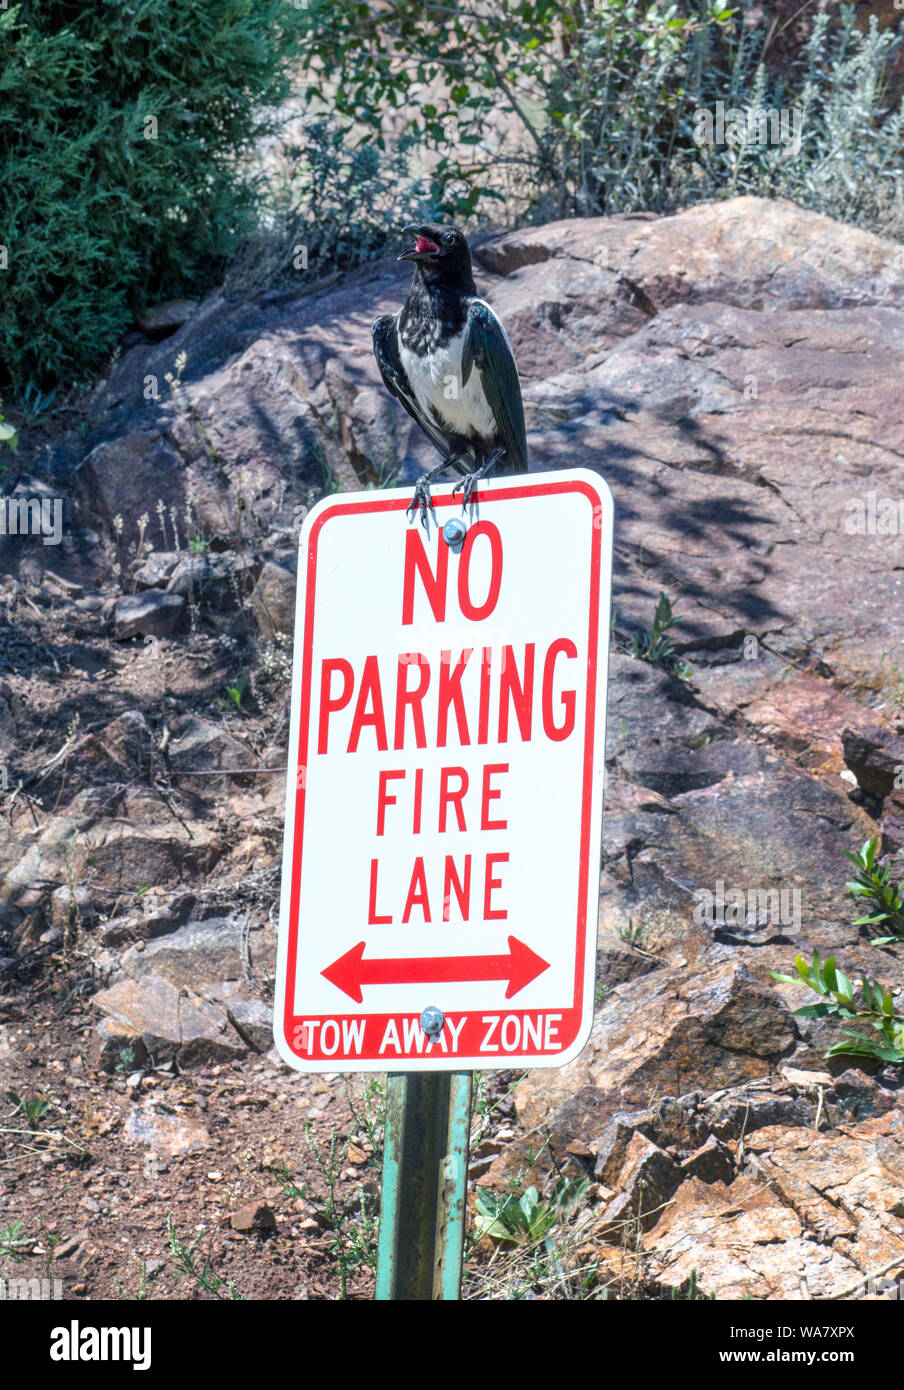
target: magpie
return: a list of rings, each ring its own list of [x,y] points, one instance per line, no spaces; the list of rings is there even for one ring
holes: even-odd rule
[[[408,520],[418,508],[425,527],[432,481],[449,468],[462,475],[452,492],[463,489],[463,508],[467,506],[479,480],[495,466],[510,473],[527,472],[527,445],[521,390],[512,348],[504,328],[488,304],[477,296],[468,241],[458,228],[427,224],[403,228],[416,242],[397,259],[413,261],[414,271],[410,292],[400,312],[376,319],[372,329],[375,356],[386,388],[397,398],[439,451],[442,463],[418,478]]]

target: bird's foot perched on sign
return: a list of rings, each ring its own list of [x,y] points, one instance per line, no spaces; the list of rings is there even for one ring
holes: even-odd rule
[[[472,496],[479,481],[489,473],[497,461],[506,454],[505,447],[499,447],[489,455],[476,471],[468,474],[453,486],[453,497],[459,488],[463,489],[462,509],[466,510]]]
[[[430,485],[437,476],[456,464],[456,456],[451,456],[446,458],[434,469],[424,474],[416,481],[413,499],[406,513],[407,519],[411,521],[415,512],[419,509],[421,525],[426,529],[428,511],[432,514],[434,510],[430,493]]]

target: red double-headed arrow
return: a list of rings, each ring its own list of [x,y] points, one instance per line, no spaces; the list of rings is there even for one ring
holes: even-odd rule
[[[360,942],[321,972],[325,978],[358,1003],[363,1002],[362,985],[461,982],[499,979],[508,981],[504,997],[511,998],[545,970],[549,968],[549,964],[515,937],[508,936],[508,954],[417,958],[398,957],[363,960],[366,942]]]

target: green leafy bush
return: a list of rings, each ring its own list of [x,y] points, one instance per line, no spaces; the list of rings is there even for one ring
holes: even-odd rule
[[[391,148],[383,148],[354,136],[332,113],[308,114],[297,137],[283,146],[284,174],[274,180],[275,227],[282,230],[282,238],[272,232],[262,238],[263,249],[269,252],[270,265],[234,269],[227,283],[257,281],[287,265],[290,260],[316,276],[353,266],[379,255],[398,242],[400,229],[408,223],[431,222],[442,216],[441,198],[435,196],[429,177],[413,175],[408,158],[410,139],[403,138]]]
[[[828,1050],[825,1056],[848,1055],[864,1056],[892,1063],[904,1063],[904,1018],[895,1011],[892,993],[874,981],[866,979],[856,985],[836,966],[834,955],[823,962],[815,949],[810,965],[800,954],[794,958],[798,977],[773,972],[773,978],[786,983],[803,983],[822,998],[822,1002],[797,1008],[794,1015],[809,1018],[836,1017],[861,1029],[868,1027],[873,1031],[870,1035],[845,1029],[841,1039]],[[859,986],[860,1002],[855,1004],[855,991]]]
[[[304,51],[308,103],[328,102],[353,141],[387,149],[386,112],[404,113],[406,136],[432,180],[433,195],[447,215],[466,218],[500,202],[540,217],[670,208],[690,202],[744,192],[790,197],[807,207],[867,224],[901,229],[904,219],[899,175],[904,117],[884,109],[883,76],[897,39],[893,30],[855,30],[853,7],[841,7],[841,23],[831,32],[827,14],[817,18],[793,84],[771,83],[762,62],[767,30],[746,25],[742,11],[721,0],[686,0],[681,11],[644,0],[497,0],[489,7],[475,0],[423,5],[423,0],[392,0],[373,8],[356,0],[310,0],[311,29]],[[799,150],[738,139],[708,145],[697,141],[697,112],[723,101],[726,108],[800,108],[802,124]]]
[[[113,344],[144,304],[215,284],[227,256],[254,225],[257,188],[247,161],[263,135],[277,128],[276,108],[290,90],[289,72],[305,13],[287,0],[92,0],[32,0],[0,10],[0,248],[0,372],[21,396],[30,380],[38,386],[84,374]]]

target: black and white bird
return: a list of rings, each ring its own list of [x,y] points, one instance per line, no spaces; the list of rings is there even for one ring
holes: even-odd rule
[[[372,329],[376,359],[384,382],[441,453],[441,464],[418,479],[408,516],[418,508],[425,526],[432,481],[449,468],[463,475],[453,490],[463,489],[463,503],[466,507],[479,481],[495,467],[508,473],[527,472],[527,443],[520,385],[512,348],[505,330],[489,305],[477,296],[467,239],[458,228],[427,224],[403,229],[415,239],[415,245],[398,258],[414,262],[413,281],[406,302],[397,314],[378,317]]]

